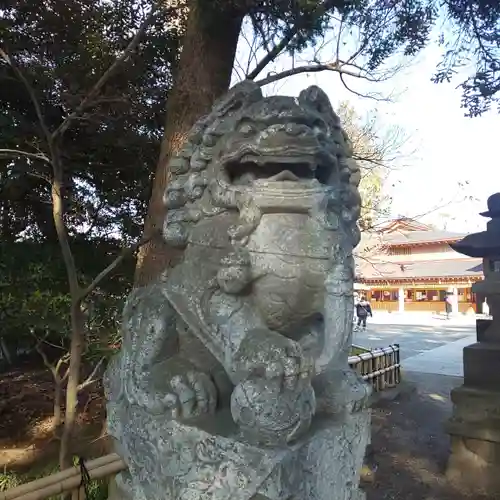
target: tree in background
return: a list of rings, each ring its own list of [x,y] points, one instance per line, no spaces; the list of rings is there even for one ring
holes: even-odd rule
[[[337,107],[337,112],[352,144],[354,158],[359,164],[361,177],[359,188],[362,199],[362,209],[359,224],[362,231],[370,231],[379,220],[389,216],[391,200],[384,189],[388,177],[391,171],[400,165],[401,151],[407,139],[403,130],[395,126],[387,129],[383,129],[376,113],[372,112],[364,118],[358,114],[354,108],[348,101],[344,101]]]
[[[9,2],[1,12],[2,27],[0,88],[3,123],[2,133],[3,183],[0,201],[5,233],[11,254],[42,245],[38,263],[29,262],[25,272],[34,274],[38,268],[44,279],[27,281],[23,290],[28,296],[17,309],[16,316],[31,319],[29,333],[37,338],[36,346],[55,378],[57,395],[66,379],[66,402],[60,450],[60,467],[71,466],[71,444],[77,413],[77,396],[91,379],[81,381],[81,359],[91,341],[93,319],[103,300],[95,300],[107,276],[142,244],[137,238],[142,220],[142,206],[147,199],[150,176],[148,165],[158,146],[158,120],[169,84],[169,70],[177,61],[178,47],[174,24],[171,31],[164,29],[172,11],[151,9],[148,3],[133,1],[96,2],[75,0],[34,7],[26,2]],[[61,346],[69,348],[54,365],[39,347],[54,334],[62,338]],[[11,293],[2,295],[4,310],[11,312]],[[125,293],[111,288],[104,292],[106,299]],[[56,244],[63,261],[52,263]],[[66,287],[61,287],[59,267],[65,271]],[[64,310],[68,313],[56,323],[50,321]],[[82,272],[80,265],[91,259],[95,261]],[[150,34],[147,44],[139,45],[148,29]],[[116,253],[125,241],[125,247],[117,258]],[[67,364],[63,375],[60,371],[61,364]],[[98,265],[101,272],[89,274]],[[8,278],[15,283],[19,273],[15,275]],[[135,64],[127,64],[134,54]],[[101,358],[94,371],[103,364]]]
[[[449,22],[446,30],[442,32],[439,41],[444,50],[444,55],[433,78],[435,83],[450,82],[459,70],[464,70],[469,75],[460,85],[462,92],[462,106],[466,112],[466,116],[473,117],[478,116],[495,107],[500,111],[500,3],[494,0],[448,0],[440,5],[442,13]]]
[[[48,129],[54,129],[67,117],[79,110],[64,133],[63,143],[65,168],[66,222],[72,235],[84,233],[87,239],[104,237],[108,240],[113,233],[132,241],[141,235],[144,210],[148,200],[154,163],[158,154],[164,117],[164,107],[172,81],[171,74],[178,61],[180,30],[168,23],[173,13],[163,10],[158,12],[148,33],[132,61],[114,73],[90,100],[80,109],[84,97],[125,48],[151,6],[149,1],[116,0],[101,2],[86,0],[54,0],[50,5],[19,0],[0,3],[0,48],[17,63],[36,92]],[[2,240],[14,241],[19,236],[58,243],[50,203],[50,169],[42,156],[49,154],[30,97],[4,59],[0,67],[0,118],[2,146],[0,177],[0,229]],[[14,159],[12,151],[18,151]]]

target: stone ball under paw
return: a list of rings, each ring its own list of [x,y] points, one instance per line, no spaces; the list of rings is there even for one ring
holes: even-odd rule
[[[285,445],[301,437],[309,428],[315,412],[316,404],[314,390],[309,382],[293,389],[284,387],[280,380],[247,380],[237,385],[233,391],[231,398],[231,412],[234,420],[239,426],[245,438],[254,443],[265,445]]]

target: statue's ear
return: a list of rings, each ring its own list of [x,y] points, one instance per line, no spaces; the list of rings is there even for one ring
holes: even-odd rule
[[[340,127],[340,119],[334,111],[327,95],[322,89],[317,86],[311,86],[303,90],[299,95],[299,104],[312,108],[320,114],[323,118],[331,127],[336,128]]]
[[[243,106],[259,100],[263,98],[262,92],[260,86],[251,80],[245,80],[238,83],[229,89],[227,93],[222,96],[214,105],[212,113],[214,113],[218,116],[223,116],[236,111]]]

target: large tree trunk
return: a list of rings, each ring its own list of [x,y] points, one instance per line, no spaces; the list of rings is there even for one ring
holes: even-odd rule
[[[223,2],[210,2],[203,0],[193,0],[190,5],[185,36],[178,69],[174,82],[174,86],[169,96],[166,111],[166,126],[145,224],[145,237],[162,227],[165,215],[162,198],[169,179],[168,164],[169,158],[180,150],[190,129],[197,119],[210,110],[215,100],[225,93],[229,87],[243,14],[231,7],[232,2],[227,2],[228,7],[222,8]],[[144,286],[154,279],[169,266],[176,255],[159,237],[140,248],[135,277],[135,286]]]

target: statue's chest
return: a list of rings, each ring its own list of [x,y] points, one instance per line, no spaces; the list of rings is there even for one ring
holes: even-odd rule
[[[305,260],[329,260],[334,237],[334,233],[325,231],[315,219],[308,214],[288,214],[264,214],[258,226],[251,235],[247,247],[251,253],[282,255],[289,257],[299,257]]]
[[[265,214],[256,230],[251,235],[247,248],[250,253],[252,265],[252,272],[255,278],[253,285],[254,299],[269,327],[281,331],[295,327],[311,316],[323,311],[325,290],[324,286],[325,276],[329,269],[331,249],[333,244],[332,237],[321,228],[308,214]]]

